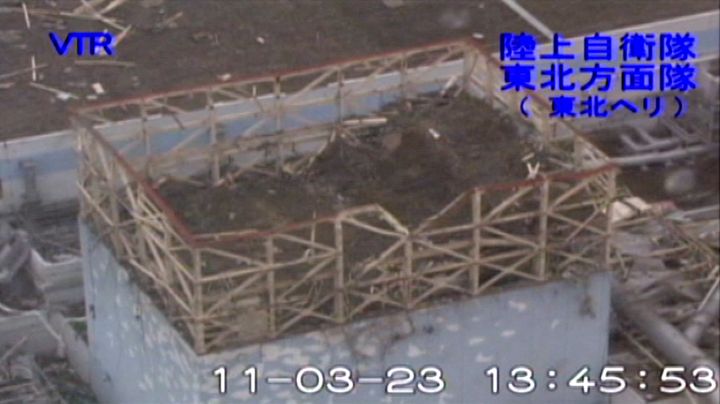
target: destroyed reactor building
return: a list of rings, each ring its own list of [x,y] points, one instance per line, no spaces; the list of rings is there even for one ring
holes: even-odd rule
[[[65,150],[75,141],[77,174],[69,177],[50,170],[41,159],[22,158],[22,164],[1,164],[0,208],[22,218],[0,228],[0,326],[12,324],[12,339],[0,328],[0,401],[145,403],[252,402],[643,403],[720,402],[717,390],[719,346],[718,187],[718,39],[707,34],[720,32],[718,10],[609,31],[614,38],[629,30],[643,32],[693,30],[701,41],[697,65],[700,90],[691,94],[693,109],[680,119],[614,115],[609,119],[556,119],[545,92],[502,91],[507,78],[496,48],[481,33],[335,60],[303,69],[268,70],[245,77],[221,76],[208,84],[72,106],[69,136],[49,136],[45,145]],[[57,262],[45,261],[32,247],[45,241],[43,253],[54,250],[39,213],[66,210],[79,237]],[[59,366],[20,353],[65,358],[91,393],[46,375]],[[75,184],[79,205],[47,202],[66,190],[48,190],[53,182]],[[516,1],[501,2],[547,37],[547,28]],[[39,143],[7,143],[2,159],[31,155]],[[89,1],[71,15],[105,19]],[[174,14],[152,29],[169,29],[183,14]],[[49,12],[23,6],[26,17]],[[402,2],[384,1],[384,8],[404,7]]]
[[[107,391],[114,401],[159,401],[254,400],[253,391],[268,402],[303,398],[303,387],[319,395],[333,395],[323,387],[326,369],[342,365],[356,372],[359,379],[386,380],[392,366],[400,364],[418,373],[431,364],[441,369],[446,385],[438,397],[461,402],[494,395],[485,371],[492,366],[509,369],[519,365],[571,375],[585,366],[599,370],[609,359],[610,275],[640,265],[645,271],[660,270],[643,263],[643,257],[683,263],[687,282],[709,279],[700,290],[709,290],[717,256],[644,208],[620,199],[616,167],[605,153],[575,129],[538,112],[529,126],[499,109],[515,95],[499,91],[500,68],[476,40],[468,38],[295,71],[79,109],[75,119],[80,139],[81,226],[90,348],[105,373]],[[462,132],[475,134],[491,125],[507,131],[496,144],[515,142],[505,161],[493,159],[501,151],[472,145]],[[335,399],[356,402],[392,398],[392,391],[368,382]],[[567,386],[534,393],[543,400],[578,402],[578,392]],[[546,169],[528,178],[507,160],[520,161],[527,150]],[[140,116],[109,138],[107,118],[126,113]],[[653,233],[651,246],[634,246],[624,238]],[[417,400],[436,401],[438,396],[421,394],[421,379],[409,384]],[[604,395],[581,395],[585,401],[603,402]],[[247,377],[248,370],[260,372],[257,384]],[[434,162],[419,166],[418,156]]]

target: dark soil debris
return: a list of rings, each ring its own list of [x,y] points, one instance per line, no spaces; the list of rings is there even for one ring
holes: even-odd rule
[[[510,118],[481,101],[465,95],[455,99],[431,98],[405,106],[393,106],[383,113],[400,112],[389,117],[388,123],[352,140],[339,138],[323,151],[308,170],[297,176],[280,175],[272,176],[251,172],[240,177],[235,186],[205,187],[201,189],[171,180],[160,187],[160,193],[170,201],[195,232],[205,233],[243,229],[260,229],[277,228],[291,223],[328,215],[350,207],[377,203],[389,211],[408,227],[412,227],[444,207],[462,192],[474,186],[523,179],[527,172],[521,157],[532,148],[519,135]]]

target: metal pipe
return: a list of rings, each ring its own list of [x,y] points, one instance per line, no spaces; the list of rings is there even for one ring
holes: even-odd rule
[[[664,152],[656,152],[635,156],[614,157],[610,159],[612,163],[620,166],[641,165],[657,162],[660,162],[685,157],[692,155],[704,153],[716,149],[717,145],[698,145]]]
[[[621,141],[628,147],[635,152],[645,152],[653,150],[677,145],[679,143],[679,139],[665,139],[661,140],[652,138],[654,139],[645,143],[636,142],[630,135],[626,134],[622,134],[620,137]]]
[[[514,0],[502,0],[505,5],[506,5],[518,14],[527,22],[532,25],[535,29],[546,37],[551,40],[553,39],[553,31]]]
[[[705,220],[710,219],[714,219],[718,218],[718,214],[720,211],[720,205],[712,205],[694,209],[682,211],[684,217],[694,221]]]
[[[633,322],[636,327],[645,335],[653,346],[657,349],[671,362],[690,368],[695,368],[699,366],[706,366],[713,369],[716,382],[720,380],[719,368],[717,363],[706,356],[704,352],[687,339],[685,335],[663,319],[643,303],[634,301],[628,297],[631,293],[623,289],[618,283],[614,281],[612,289],[612,301],[614,309],[625,318]],[[702,397],[703,402],[715,404],[720,403],[720,396],[713,394]]]
[[[0,357],[0,365],[4,363],[7,359],[11,358],[20,347],[28,340],[28,335],[24,336],[12,346],[1,356]]]
[[[345,125],[355,126],[360,125],[381,125],[387,123],[387,117],[362,117],[364,118],[347,119],[342,122]]]
[[[8,307],[1,303],[0,304],[0,310],[12,315],[24,315],[35,316],[48,332],[57,342],[56,353],[58,357],[64,357],[66,348],[64,340],[62,338],[54,328],[49,323],[45,313],[37,310],[21,311]],[[0,316],[0,322],[8,321],[11,320],[11,316]]]
[[[688,340],[695,344],[699,342],[704,332],[711,323],[717,319],[720,312],[720,288],[715,288],[715,292],[711,292],[710,298],[706,302],[704,306],[698,309],[696,313],[690,319],[684,333]]]
[[[640,127],[635,126],[633,128],[640,137],[647,143],[655,143],[660,140],[652,136],[649,132],[644,129]]]

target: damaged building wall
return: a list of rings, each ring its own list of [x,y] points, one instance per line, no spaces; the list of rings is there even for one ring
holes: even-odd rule
[[[150,300],[131,282],[127,273],[119,265],[108,248],[82,224],[80,232],[83,249],[84,284],[88,317],[88,339],[91,355],[92,387],[101,401],[110,403],[125,402],[148,402],[159,403],[178,402],[189,403],[197,401],[197,375],[194,354]]]
[[[604,403],[607,397],[584,395],[576,389],[568,390],[563,382],[584,365],[598,370],[607,360],[609,317],[609,282],[607,274],[597,274],[584,281],[565,281],[518,289],[474,299],[448,303],[417,311],[380,317],[205,356],[196,356],[147,296],[136,287],[109,251],[86,226],[81,225],[86,294],[89,317],[88,330],[94,369],[93,385],[99,397],[106,402],[213,402],[223,397],[229,402],[273,402],[308,399],[289,385],[268,386],[261,379],[258,396],[248,395],[246,379],[240,374],[247,366],[256,365],[261,376],[292,376],[299,367],[310,365],[326,370],[335,365],[343,365],[368,376],[380,376],[389,367],[402,364],[417,370],[430,364],[442,367],[448,388],[439,396],[413,395],[413,401],[481,402],[491,397],[489,380],[482,372],[495,364],[506,373],[512,366],[525,365],[537,370],[538,389],[531,394],[520,396],[504,393],[509,402]],[[340,402],[381,402],[385,396],[383,385],[363,385],[347,396],[331,396],[322,392],[312,400]],[[228,368],[228,395],[217,395],[217,379],[211,372],[222,364]],[[557,392],[548,391],[543,373],[552,368],[559,373]],[[401,402],[409,397],[395,396],[392,401]]]
[[[19,209],[23,202],[32,200],[36,198],[47,203],[72,199],[76,197],[76,177],[77,159],[75,149],[76,142],[74,130],[66,130],[49,134],[29,137],[7,141],[0,142],[0,182],[2,189],[0,196],[0,213],[6,213]],[[36,193],[36,195],[31,195],[27,192]]]
[[[24,162],[32,163],[36,183],[33,188],[37,190],[37,196],[42,202],[49,203],[74,199],[77,195],[75,186],[77,161],[75,150],[75,130],[65,130],[57,132],[1,142],[0,150],[0,213],[6,213],[20,207],[26,195],[26,181],[29,177],[22,167]],[[641,26],[623,29],[618,31],[653,30],[657,32],[690,31],[698,37],[698,54],[704,59],[716,57],[718,46],[718,11],[712,11],[693,15],[659,21]],[[127,134],[135,132],[139,124],[137,119],[113,123],[102,130],[109,138],[122,143]],[[316,105],[305,108],[307,113],[303,117],[319,123],[331,120],[335,117],[332,105]],[[437,78],[447,78],[456,75],[462,71],[461,63],[454,62],[443,65],[432,72],[424,71],[423,74],[436,73]],[[238,112],[254,107],[254,102],[218,106],[217,112]],[[377,76],[377,87],[389,85],[395,80],[390,74],[383,77]],[[285,123],[286,128],[306,125],[300,119]],[[371,110],[378,108],[368,96],[369,103],[365,106]],[[163,123],[163,119],[156,119],[150,115],[149,122]],[[319,92],[315,94],[307,94],[307,100],[319,96]],[[164,124],[175,124],[170,118],[164,118]],[[182,114],[179,118],[184,120],[189,117]],[[247,128],[255,123],[248,121]],[[708,88],[701,84],[700,88]],[[717,92],[710,92],[713,96]],[[433,89],[439,89],[437,85]]]
[[[34,197],[45,203],[49,203],[69,200],[77,198],[77,174],[76,133],[73,129],[50,134],[5,141],[0,144],[0,182],[2,189],[0,196],[0,213],[7,213],[19,209],[27,197],[27,188],[38,190]],[[371,84],[359,79],[346,81],[346,92],[356,88],[371,88],[373,93],[353,100],[344,106],[348,115],[362,115],[381,109],[383,105],[398,100],[399,92],[396,88],[400,82],[400,73],[393,71],[375,76]],[[294,110],[294,117],[283,118],[282,127],[289,129],[307,126],[308,122],[317,123],[332,122],[337,116],[337,109],[334,100],[337,86],[330,86],[309,91],[295,101],[308,103]],[[146,123],[148,128],[168,133],[153,137],[152,152],[157,153],[169,150],[189,133],[193,132],[195,128],[178,128],[178,121],[188,126],[206,118],[206,112],[201,110],[179,114],[176,120],[168,116],[150,115]],[[438,91],[447,79],[462,72],[462,60],[455,60],[430,68],[425,68],[419,76],[423,81],[413,89],[420,93]],[[216,103],[215,112],[219,121],[225,116],[274,110],[276,99],[271,95],[247,101]],[[99,126],[99,130],[118,148],[128,145],[141,125],[141,119],[130,119]],[[252,127],[255,135],[275,131],[275,122],[268,121],[264,123],[256,115],[226,123],[224,131],[229,134],[239,134]],[[22,168],[23,162],[30,163],[34,172],[31,178]],[[197,147],[209,141],[209,135],[199,137],[193,145]],[[413,68],[407,72],[412,75]]]
[[[334,366],[343,365],[365,376],[380,376],[391,366],[406,365],[417,371],[428,364],[442,368],[447,387],[441,395],[386,396],[383,385],[360,385],[350,395],[340,396],[322,392],[313,397],[314,402],[493,402],[514,403],[544,402],[563,403],[605,403],[608,397],[597,395],[585,396],[576,389],[568,390],[563,382],[584,365],[598,370],[607,360],[609,312],[609,286],[607,274],[598,274],[580,282],[564,281],[516,289],[492,295],[435,306],[430,308],[365,320],[349,324],[203,357],[201,363],[202,402],[248,402],[269,403],[307,400],[308,395],[299,394],[293,385],[268,385],[260,381],[257,396],[249,396],[247,380],[241,373],[249,366],[256,365],[261,376],[292,376],[302,366],[315,366],[326,371]],[[482,374],[490,366],[499,366],[501,374],[506,375],[509,369],[519,365],[525,365],[535,370],[538,387],[533,393],[523,396],[503,391],[498,397],[490,394],[490,379]],[[219,400],[216,377],[212,377],[212,371],[221,365],[226,365],[228,376],[228,393],[224,400]],[[559,389],[553,392],[548,391],[546,373],[550,368],[557,371]]]

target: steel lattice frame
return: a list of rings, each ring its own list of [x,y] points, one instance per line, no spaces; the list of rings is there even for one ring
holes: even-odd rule
[[[472,39],[441,43],[307,69],[93,106],[76,112],[81,167],[79,177],[83,219],[111,244],[118,259],[150,284],[147,289],[166,313],[189,338],[198,354],[223,349],[230,345],[271,338],[324,324],[339,324],[386,310],[415,308],[439,299],[480,295],[511,280],[545,281],[559,275],[606,269],[614,265],[611,238],[613,227],[608,208],[615,197],[615,168],[606,164],[607,158],[566,123],[548,119],[547,104],[534,102],[533,122],[547,142],[569,141],[575,146],[577,166],[593,166],[584,171],[543,174],[533,180],[472,189],[458,196],[453,202],[415,228],[407,228],[380,205],[361,206],[271,231],[241,230],[215,234],[193,234],[151,184],[167,175],[176,175],[180,166],[196,163],[210,171],[214,185],[233,178],[223,177],[219,166],[225,157],[245,157],[251,166],[260,155],[283,166],[292,150],[309,143],[321,148],[336,136],[361,136],[342,124],[347,106],[364,94],[381,73],[397,72],[400,78],[397,88],[403,96],[411,96],[428,79],[422,76],[446,62],[459,61],[463,67],[457,79],[465,90],[504,103],[513,103],[519,95],[499,91],[501,79],[496,61]],[[334,102],[338,112],[336,123],[283,131],[282,122],[299,107]],[[140,116],[138,130],[123,146],[113,146],[96,126],[129,116]],[[154,155],[151,144],[154,134],[177,128],[192,130],[168,152]],[[218,135],[220,123],[245,116],[258,117],[260,123],[245,129],[239,138],[225,141]],[[249,101],[257,108],[228,115],[217,113],[217,101]],[[150,116],[157,113],[174,117],[170,128],[151,125]],[[315,89],[333,89],[327,97],[306,98]],[[269,122],[275,134],[251,136]],[[205,147],[189,147],[200,136],[210,137]],[[187,113],[199,101],[205,106],[202,114]]]
[[[609,256],[607,216],[603,213],[613,196],[614,168],[608,167],[582,173],[546,175],[534,180],[469,190],[417,228],[409,230],[378,204],[344,210],[336,215],[268,232],[238,232],[213,235],[191,235],[177,225],[171,211],[129,166],[95,135],[81,135],[83,215],[103,235],[107,234],[119,260],[151,280],[169,316],[184,323],[199,353],[229,344],[274,337],[303,328],[306,323],[338,324],[381,310],[415,308],[443,296],[477,296],[501,281],[512,279],[543,281],[568,270],[591,271],[605,267],[597,256]],[[354,241],[360,239],[380,247],[370,250],[342,242],[351,234]]]

